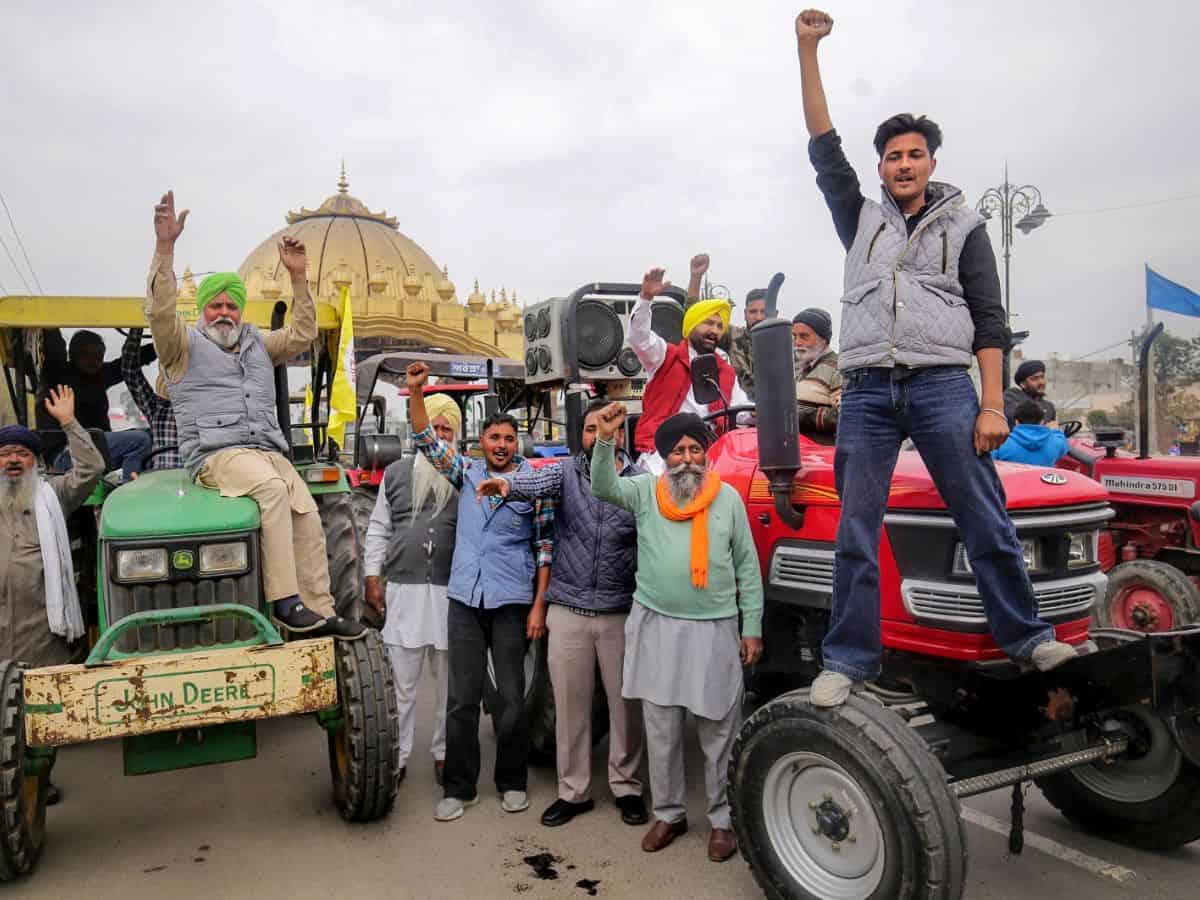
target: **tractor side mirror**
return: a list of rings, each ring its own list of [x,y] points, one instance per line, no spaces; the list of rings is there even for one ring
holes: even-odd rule
[[[717,358],[714,354],[701,354],[692,360],[690,370],[693,395],[697,404],[707,406],[720,400],[727,406],[729,398],[724,398],[721,392],[719,384],[719,374]]]

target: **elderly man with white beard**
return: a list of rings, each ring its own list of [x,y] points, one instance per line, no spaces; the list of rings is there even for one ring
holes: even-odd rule
[[[184,229],[188,211],[176,214],[173,192],[166,193],[155,207],[156,248],[147,284],[147,316],[175,414],[181,456],[189,477],[227,497],[251,496],[261,510],[262,569],[265,598],[272,605],[272,620],[292,633],[356,641],[367,633],[363,624],[336,615],[332,599],[324,533],[315,501],[285,454],[291,449],[280,427],[275,408],[274,367],[310,349],[318,334],[315,305],[306,280],[306,255],[303,243],[285,236],[279,244],[280,263],[290,275],[294,299],[290,325],[264,333],[242,320],[247,288],[236,273],[216,273],[204,278],[197,291],[198,321],[193,328],[184,324],[176,307],[177,288],[173,268],[173,247]]]
[[[832,323],[830,313],[816,307],[803,310],[793,318],[792,330],[794,347],[794,362],[799,426],[801,430],[822,433],[836,433],[843,378],[838,370],[838,354],[828,347],[832,336]]]
[[[666,419],[655,432],[655,448],[667,467],[663,475],[616,476],[614,440],[627,418],[623,404],[612,403],[600,413],[599,432],[591,463],[591,491],[598,498],[631,511],[636,518],[639,561],[633,607],[627,620],[622,694],[628,699],[642,700],[655,823],[642,839],[642,850],[656,853],[687,831],[683,742],[687,712],[694,716],[704,763],[710,837],[708,859],[720,863],[737,851],[727,796],[729,758],[740,720],[743,685],[742,667],[754,664],[762,654],[763,582],[746,511],[737,491],[705,467],[710,435],[700,416],[685,412]]]
[[[381,631],[394,670],[400,723],[400,762],[402,779],[413,747],[417,688],[426,661],[437,684],[431,751],[436,780],[441,785],[446,751],[446,717],[448,674],[448,587],[453,557],[458,516],[458,489],[438,471],[424,454],[418,452],[391,463],[385,470],[365,540],[366,602],[386,621]],[[461,412],[453,399],[443,392],[425,396],[425,405],[432,430],[449,447],[454,447],[461,431]]]

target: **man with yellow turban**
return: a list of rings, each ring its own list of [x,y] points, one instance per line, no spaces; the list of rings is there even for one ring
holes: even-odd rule
[[[635,435],[635,449],[640,453],[639,464],[652,474],[661,474],[665,469],[664,461],[655,448],[654,437],[659,426],[669,418],[681,412],[693,413],[702,417],[723,409],[721,400],[705,407],[697,403],[691,387],[691,361],[699,354],[716,354],[718,368],[718,381],[722,395],[731,406],[749,404],[749,400],[738,383],[735,371],[717,344],[730,322],[731,306],[726,299],[697,300],[688,307],[683,318],[683,340],[672,346],[650,328],[652,300],[670,286],[663,268],[654,268],[645,273],[639,297],[631,317],[628,338],[649,379],[642,397],[642,413]],[[713,421],[713,428],[719,433],[724,427],[724,420]]]
[[[366,601],[385,621],[381,631],[394,670],[400,725],[400,772],[404,775],[414,743],[416,691],[427,661],[436,683],[434,726],[431,748],[436,779],[441,785],[446,753],[446,715],[448,672],[448,587],[453,557],[458,516],[458,489],[438,471],[424,454],[416,452],[390,464],[385,470],[365,540]],[[455,401],[445,393],[435,393],[424,396],[430,426],[448,448],[455,448],[461,435],[461,413]]]
[[[315,304],[307,287],[305,246],[287,236],[279,244],[280,261],[291,277],[294,299],[291,325],[264,334],[241,318],[246,302],[246,288],[237,273],[218,273],[205,278],[197,290],[198,323],[188,328],[177,315],[173,247],[183,230],[188,210],[176,215],[173,192],[168,192],[155,207],[156,250],[148,280],[147,316],[175,414],[181,458],[189,474],[201,485],[219,490],[223,496],[251,496],[261,508],[261,554],[264,590],[275,622],[293,633],[355,641],[367,632],[362,624],[335,615],[323,531],[315,500],[285,455],[290,449],[279,425],[275,405],[274,367],[310,349],[317,336]]]

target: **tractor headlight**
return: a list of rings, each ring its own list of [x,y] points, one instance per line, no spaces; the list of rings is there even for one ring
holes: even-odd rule
[[[165,548],[138,548],[118,551],[117,556],[117,579],[123,581],[149,581],[166,579],[168,574],[167,552]]]
[[[242,541],[202,545],[199,550],[199,570],[201,575],[208,575],[229,573],[245,571],[248,566],[248,551],[246,542]]]
[[[1027,571],[1031,573],[1040,571],[1042,567],[1042,556],[1039,540],[1028,538],[1020,541],[1022,555]],[[974,574],[968,558],[965,546],[961,542],[956,544],[952,569],[952,574],[960,576],[970,576]]]
[[[1098,545],[1099,531],[1094,531],[1079,533],[1068,534],[1070,541],[1068,559],[1068,568],[1079,568],[1096,564],[1098,557]]]

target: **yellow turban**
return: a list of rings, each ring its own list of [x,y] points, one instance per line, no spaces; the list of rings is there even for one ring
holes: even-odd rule
[[[732,309],[729,300],[714,298],[695,301],[685,311],[682,324],[682,333],[685,338],[689,337],[693,329],[698,325],[715,315],[720,317],[722,324],[722,332],[728,328]]]
[[[425,405],[430,423],[437,417],[444,417],[455,431],[457,433],[461,433],[461,413],[456,401],[445,393],[435,393],[425,396]]]

